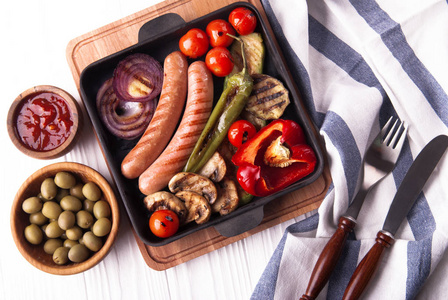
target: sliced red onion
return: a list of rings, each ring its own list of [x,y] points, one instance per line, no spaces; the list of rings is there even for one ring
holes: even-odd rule
[[[146,103],[138,102],[123,101],[118,98],[114,91],[112,84],[113,79],[111,78],[103,83],[97,94],[96,104],[99,115],[102,121],[111,133],[120,138],[131,140],[141,135],[146,129],[153,116],[156,106],[156,100],[147,101]]]
[[[160,63],[152,57],[146,54],[138,53],[137,54],[133,54],[120,61],[114,71],[113,80],[113,87],[115,92],[119,98],[125,101],[134,101],[143,102],[150,101],[158,96],[161,92],[163,81],[163,69]]]

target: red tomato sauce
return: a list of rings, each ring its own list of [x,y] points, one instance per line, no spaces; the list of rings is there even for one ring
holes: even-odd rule
[[[19,108],[17,116],[17,132],[23,144],[31,150],[40,151],[49,151],[58,147],[64,143],[70,135],[70,130],[73,125],[73,121],[70,109],[66,102],[59,96],[50,92],[43,92],[31,96],[25,99]]]

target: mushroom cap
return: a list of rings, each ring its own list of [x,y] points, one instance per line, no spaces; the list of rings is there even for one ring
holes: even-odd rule
[[[226,177],[218,184],[218,197],[211,207],[212,207],[212,212],[219,212],[221,215],[225,215],[233,211],[238,207],[239,201],[237,186],[234,181]]]
[[[187,215],[187,209],[185,205],[181,200],[171,193],[164,191],[160,191],[146,196],[143,201],[149,212],[153,212],[159,210],[166,209],[174,211],[178,215],[180,223],[184,222]]]
[[[175,194],[180,191],[190,191],[195,192],[203,196],[208,200],[209,204],[213,204],[217,198],[217,190],[215,184],[208,178],[204,176],[197,174],[189,172],[180,172],[173,176],[168,185],[170,191]]]
[[[181,191],[177,193],[176,192],[176,196],[184,202],[188,212],[186,218],[184,222],[186,223],[194,221],[198,224],[202,224],[206,222],[210,219],[211,215],[211,208],[207,200],[201,195],[195,192],[187,191]]]
[[[214,182],[218,182],[222,180],[227,172],[227,168],[226,163],[224,159],[220,154],[219,152],[215,152],[212,156],[206,163],[198,172],[198,174],[206,177],[210,179]]]

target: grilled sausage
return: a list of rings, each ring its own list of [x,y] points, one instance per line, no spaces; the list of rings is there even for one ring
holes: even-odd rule
[[[184,55],[180,51],[175,51],[166,57],[164,63],[164,77],[162,89],[158,104],[152,120],[136,145],[127,155],[124,159],[121,165],[122,174],[127,178],[131,179],[136,178],[142,174],[156,159],[160,155],[171,138],[175,130],[182,113],[187,94],[187,75],[188,63]]]
[[[196,61],[189,66],[188,73],[188,94],[186,108],[180,124],[174,136],[167,147],[155,162],[143,172],[139,179],[139,188],[142,193],[147,195],[161,190],[166,187],[170,179],[184,167],[210,115],[213,104],[213,80],[210,72],[203,61]]]

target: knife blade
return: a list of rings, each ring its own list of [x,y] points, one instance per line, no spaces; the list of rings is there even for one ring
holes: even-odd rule
[[[418,155],[407,172],[394,197],[386,218],[382,229],[377,234],[375,243],[359,264],[351,278],[343,296],[344,300],[359,298],[377,269],[383,253],[385,249],[391,247],[395,239],[394,236],[402,222],[409,212],[420,194],[425,184],[440,160],[443,156],[448,145],[448,136],[441,135],[436,137],[428,143]]]

